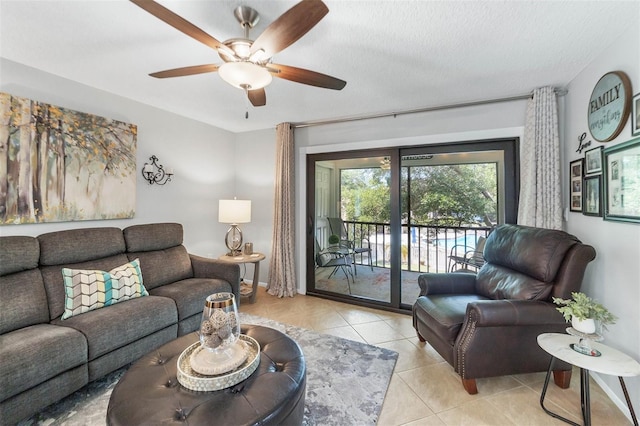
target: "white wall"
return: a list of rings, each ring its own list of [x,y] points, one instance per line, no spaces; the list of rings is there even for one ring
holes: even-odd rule
[[[605,221],[601,218],[586,216],[579,213],[568,213],[567,231],[577,236],[584,242],[594,246],[598,257],[589,265],[583,284],[583,291],[601,302],[619,318],[618,322],[609,328],[603,343],[611,345],[640,361],[640,224]],[[578,137],[585,131],[593,144],[587,149],[599,146],[606,148],[631,139],[631,127],[630,120],[617,138],[607,143],[599,143],[590,136],[587,123],[587,111],[589,98],[596,83],[607,72],[618,70],[625,71],[631,80],[633,94],[640,92],[640,28],[636,25],[627,30],[620,38],[570,82],[566,101],[565,150],[565,174],[570,161],[584,157],[584,151],[581,155],[575,152],[578,146]],[[640,404],[640,377],[626,379],[630,395],[637,411]],[[602,375],[602,379],[610,390],[615,391],[618,399],[625,401],[616,378]],[[564,196],[568,205],[568,195]]]
[[[245,242],[252,242],[254,246],[254,251],[266,254],[266,259],[260,263],[260,282],[265,284],[269,275],[269,266],[271,258],[271,249],[274,209],[274,184],[276,161],[275,126],[273,129],[241,133],[236,135],[235,142],[236,171],[235,178],[236,196],[240,199],[250,199],[252,203],[252,222],[241,226]],[[246,277],[250,282],[253,278],[253,266],[247,265]]]
[[[236,176],[234,134],[206,124],[173,114],[65,79],[4,59],[0,59],[0,91],[67,108],[132,123],[138,125],[137,156],[138,174],[151,155],[156,155],[164,166],[174,168],[175,175],[172,181],[163,186],[150,185],[138,175],[136,191],[136,213],[134,218],[127,220],[87,221],[0,226],[0,235],[38,235],[43,233],[72,228],[116,226],[123,227],[137,224],[166,221],[183,223],[185,233],[185,244],[192,253],[217,256],[225,253],[224,236],[227,226],[217,222],[218,199],[233,196]]]

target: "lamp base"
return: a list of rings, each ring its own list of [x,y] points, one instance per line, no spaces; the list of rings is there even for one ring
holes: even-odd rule
[[[237,224],[231,224],[231,226],[227,232],[225,238],[225,242],[226,246],[229,250],[226,256],[237,256],[241,254],[241,250],[243,239],[242,232]]]

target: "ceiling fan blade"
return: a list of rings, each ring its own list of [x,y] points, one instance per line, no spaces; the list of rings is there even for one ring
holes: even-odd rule
[[[308,70],[284,65],[274,64],[268,64],[266,66],[268,70],[272,72],[273,76],[284,79],[308,85],[336,90],[340,90],[344,88],[347,82],[328,75]]]
[[[185,76],[205,73],[214,72],[218,70],[219,66],[214,64],[205,64],[207,65],[202,65],[183,67],[152,73],[148,75],[157,78],[165,78]]]
[[[266,104],[266,94],[264,88],[259,88],[261,89],[249,90],[248,89],[247,94],[250,101],[254,107],[265,106]]]
[[[294,6],[269,25],[261,35],[256,39],[251,48],[251,55],[262,49],[265,53],[265,59],[269,58],[295,42],[311,29],[327,14],[329,10],[325,4],[320,0],[304,0]]]
[[[151,0],[130,0],[130,1],[156,17],[187,35],[204,44],[217,50],[221,45],[224,49],[226,47],[219,41],[205,32],[201,29],[163,6]]]

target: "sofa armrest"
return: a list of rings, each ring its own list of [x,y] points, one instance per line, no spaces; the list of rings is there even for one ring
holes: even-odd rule
[[[232,290],[238,304],[240,297],[240,268],[238,264],[226,262],[215,259],[207,258],[191,254],[189,254],[191,260],[194,276],[197,278],[216,278],[224,280],[230,283]]]
[[[467,273],[427,273],[419,276],[418,281],[421,291],[420,296],[439,294],[476,294],[475,287],[476,278],[475,274]]]
[[[552,303],[541,301],[511,300],[483,300],[469,303],[467,307],[466,318],[474,322],[476,327],[520,326],[557,325],[566,323],[563,317]]]

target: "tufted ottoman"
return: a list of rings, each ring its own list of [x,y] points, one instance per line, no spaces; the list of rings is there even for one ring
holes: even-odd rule
[[[300,425],[303,419],[306,384],[306,370],[304,357],[297,343],[283,333],[270,328],[253,325],[242,325],[242,333],[254,338],[261,346],[260,365],[248,379],[231,388],[212,392],[197,392],[186,389],[177,381],[177,360],[183,350],[198,340],[197,333],[185,335],[151,352],[132,365],[113,390],[107,412],[107,425],[129,425],[182,423],[193,425]]]

